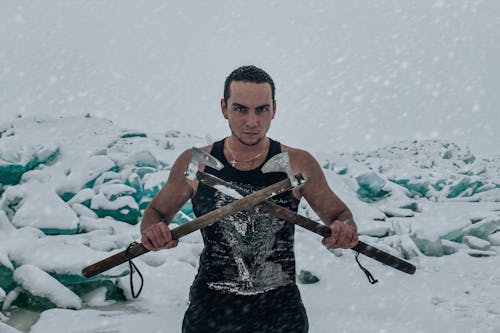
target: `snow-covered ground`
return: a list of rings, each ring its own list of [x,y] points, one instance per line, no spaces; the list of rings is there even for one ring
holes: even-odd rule
[[[83,267],[124,248],[139,237],[138,221],[140,213],[165,181],[174,158],[185,148],[207,144],[207,139],[180,132],[147,133],[122,129],[106,119],[82,116],[21,118],[0,124],[0,170],[3,183],[0,205],[0,298],[1,310],[0,332],[135,332],[147,326],[149,332],[179,332],[183,314],[187,306],[188,289],[196,272],[202,245],[199,232],[183,238],[177,248],[144,255],[135,260],[145,279],[144,290],[138,300],[131,297],[127,264],[98,276],[93,283],[82,277],[80,272]],[[412,262],[417,268],[415,275],[407,275],[361,255],[361,261],[380,282],[371,286],[355,262],[352,251],[346,250],[333,254],[322,247],[319,236],[297,227],[296,242],[297,270],[309,271],[320,279],[319,283],[299,285],[310,320],[310,332],[500,332],[500,261],[497,255],[500,244],[500,162],[498,158],[479,159],[471,152],[452,143],[437,141],[399,142],[374,151],[351,153],[314,153],[321,165],[331,186],[352,209],[363,241]],[[301,202],[299,213],[317,219],[306,202]],[[187,205],[176,219],[180,223],[193,213]]]

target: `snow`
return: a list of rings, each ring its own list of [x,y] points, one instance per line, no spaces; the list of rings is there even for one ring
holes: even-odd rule
[[[26,226],[33,226],[38,228],[46,233],[55,233],[60,232],[75,233],[78,228],[78,219],[76,214],[67,203],[62,200],[52,189],[46,187],[44,184],[33,181],[23,188],[23,199],[19,204],[11,223],[18,228]]]
[[[23,288],[34,296],[44,297],[54,303],[57,307],[79,309],[82,307],[82,302],[80,298],[59,282],[54,278],[36,266],[27,264],[21,266],[15,270],[13,276],[15,281]]]
[[[0,210],[0,231],[2,235],[7,235],[14,231],[16,229],[15,228],[11,223],[8,218],[6,213],[2,210]]]
[[[128,207],[134,209],[138,209],[138,206],[135,200],[130,196],[126,196],[120,197],[113,201],[108,200],[105,195],[99,194],[92,198],[92,199],[90,208],[94,210],[100,209],[115,210],[119,210],[124,207]]]
[[[149,192],[155,193],[159,191],[166,181],[168,177],[169,173],[168,171],[161,171],[159,172],[149,173],[144,176],[144,191],[147,193],[151,193]]]
[[[160,134],[121,137],[125,131],[110,122],[87,117],[53,118],[45,117],[43,123],[26,117],[9,123],[9,128],[22,135],[12,135],[26,146],[37,144],[39,135],[49,129],[59,133],[51,142],[60,149],[58,157],[52,162],[25,172],[16,184],[4,185],[0,209],[0,287],[2,291],[2,320],[26,332],[63,332],[58,320],[70,320],[73,324],[64,327],[64,332],[97,331],[112,328],[118,332],[130,332],[146,324],[154,331],[162,331],[166,322],[172,325],[172,331],[179,331],[190,285],[197,269],[203,242],[199,233],[185,236],[176,249],[148,253],[134,260],[146,278],[143,294],[137,299],[131,297],[127,265],[123,264],[88,281],[80,274],[82,268],[126,248],[132,242],[140,239],[139,225],[125,219],[124,209],[141,210],[140,203],[151,200],[167,179],[170,165],[178,154],[188,148],[205,144],[203,138],[187,135],[169,136],[170,144],[166,150]],[[319,282],[299,285],[310,321],[310,332],[341,331],[415,331],[494,332],[498,331],[500,283],[498,248],[500,244],[500,207],[497,194],[499,160],[473,159],[461,147],[435,141],[400,142],[374,151],[350,153],[315,153],[328,182],[353,212],[362,241],[417,265],[416,273],[410,276],[362,256],[360,260],[380,282],[372,286],[354,262],[353,253],[348,250],[336,250],[333,255],[322,247],[320,237],[297,226],[296,241],[297,271],[307,271],[319,278]],[[71,159],[86,154],[101,156],[74,174],[82,179],[68,177],[68,170],[73,170]],[[464,176],[478,178],[483,185],[481,193],[471,180],[458,191],[456,184]],[[89,139],[76,146],[72,133],[63,131],[69,124],[79,128],[79,136]],[[176,217],[177,224],[192,218],[192,208],[189,202]],[[315,220],[319,220],[306,201],[301,201],[298,212]],[[27,294],[39,303],[40,317],[33,317],[31,305],[24,300]],[[163,162],[152,168],[150,156],[136,151],[152,151]],[[55,190],[71,184],[74,195],[69,197]],[[106,148],[111,142],[114,148],[110,158]],[[443,154],[447,145],[453,148],[453,154]],[[331,314],[345,319],[331,323]],[[119,167],[109,172],[110,160]],[[469,200],[479,194],[487,194],[480,200]],[[64,231],[70,221],[73,234]],[[126,297],[125,301],[116,295],[117,289]],[[361,186],[375,190],[360,193]],[[45,234],[46,226],[58,232]],[[417,180],[423,189],[412,188]],[[367,175],[360,184],[359,175]],[[448,196],[456,188],[457,196]],[[33,319],[22,321],[22,315]],[[137,156],[145,157],[144,165]],[[412,182],[397,182],[407,178]]]
[[[489,250],[491,246],[491,244],[489,241],[485,240],[472,236],[464,236],[462,240],[463,243],[473,249],[475,249],[485,251]]]
[[[20,331],[8,325],[3,323],[0,320],[0,331],[3,333],[22,333],[22,331]]]
[[[91,189],[87,188],[84,188],[76,193],[68,202],[70,204],[81,203],[88,200],[89,202],[95,195],[95,191]]]
[[[53,238],[49,237],[38,238],[38,239],[20,236],[16,236],[13,240],[5,241],[3,243],[8,252],[9,258],[18,265],[29,264],[34,265],[48,272],[60,274],[80,275],[81,269],[90,263],[98,261],[109,253],[94,249],[90,246],[85,246],[85,238],[76,239],[74,244],[66,238],[62,237]],[[118,267],[107,272],[111,275],[121,275],[127,270],[123,267]],[[96,233],[89,235],[89,240],[95,242],[99,239],[93,238],[98,235]],[[109,235],[102,233],[101,238]],[[112,240],[114,238],[108,237]]]
[[[232,198],[237,199],[241,199],[243,196],[235,190],[226,186],[222,185],[215,185],[214,188],[224,194]]]
[[[0,332],[135,332],[139,330],[179,332],[203,244],[199,231],[183,238],[176,249],[152,252],[133,260],[146,277],[144,293],[136,300],[131,296],[126,263],[87,281],[80,269],[126,248],[131,242],[140,240],[139,216],[166,181],[175,158],[187,148],[204,146],[230,133],[218,107],[224,78],[232,68],[251,62],[268,70],[276,82],[278,110],[269,135],[283,143],[310,151],[322,166],[328,183],[353,212],[362,240],[418,266],[415,275],[407,275],[360,255],[360,260],[380,282],[370,286],[348,250],[325,251],[319,236],[296,227],[297,272],[308,271],[319,278],[319,283],[298,284],[310,319],[310,332],[464,332],[497,333],[500,329],[500,157],[498,151],[499,105],[499,4],[495,2],[412,1],[400,3],[384,0],[374,3],[317,1],[313,2],[210,2],[169,4],[160,2],[0,2],[0,89]],[[189,202],[176,216],[175,223],[183,223],[193,217]],[[304,200],[298,212],[315,220],[320,220]]]
[[[6,268],[11,271],[15,270],[14,269],[14,267],[8,257],[7,253],[5,253],[2,249],[2,252],[0,252],[0,265],[4,266]]]
[[[69,173],[68,178],[66,181],[68,185],[58,191],[62,193],[67,192],[74,193],[81,188],[86,184],[91,181],[96,179],[100,175],[104,172],[112,169],[115,165],[113,161],[109,157],[105,156],[91,156],[84,160],[74,165],[68,172]]]
[[[75,203],[70,206],[79,217],[84,216],[85,216],[97,219],[98,216],[97,215],[95,212],[83,205],[78,203]]]
[[[498,231],[488,236],[487,239],[491,244],[492,245],[496,246],[500,246],[500,230],[496,230]]]
[[[103,194],[107,199],[111,200],[115,200],[118,196],[134,194],[136,191],[135,189],[129,186],[123,184],[119,184],[108,183],[97,186],[96,187],[98,194]]]
[[[21,293],[22,292],[22,288],[20,287],[16,287],[16,288],[7,293],[7,294],[4,300],[3,301],[2,307],[2,311],[4,311],[10,308],[13,301],[14,302],[16,300]]]

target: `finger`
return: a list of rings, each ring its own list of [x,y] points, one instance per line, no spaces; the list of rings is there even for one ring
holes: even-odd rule
[[[339,227],[339,231],[338,240],[336,245],[340,247],[345,247],[347,241],[350,241],[350,237],[347,225],[346,226],[344,222],[338,222]]]
[[[322,243],[325,247],[330,248],[331,248],[335,247],[336,239],[335,237],[331,236],[329,237],[327,237],[323,238]]]
[[[162,234],[163,238],[165,241],[166,242],[168,242],[172,240],[172,236],[171,231],[168,226],[164,223],[161,223],[159,227]]]
[[[355,231],[353,238],[351,242],[350,247],[351,248],[355,247],[358,243],[359,242],[359,238],[356,232]]]
[[[154,249],[154,246],[149,239],[145,234],[142,234],[141,241],[141,242],[145,248],[151,251]]]
[[[156,249],[158,250],[162,248],[166,245],[167,241],[164,237],[163,233],[158,226],[156,226],[150,231],[149,236],[149,238],[153,244]]]
[[[352,241],[353,236],[353,232],[352,234],[351,230],[347,230],[346,233],[345,237],[342,243],[342,247],[345,248],[350,248],[350,245]]]
[[[341,248],[345,248],[345,241],[346,241],[345,237],[341,239],[339,237],[339,239],[335,245],[336,247]]]
[[[176,247],[178,244],[178,240],[173,240],[169,242],[168,242],[166,246],[167,249],[170,249]]]
[[[342,244],[344,240],[345,234],[344,226],[343,226],[341,221],[335,220],[332,225],[332,236],[333,236],[335,241],[334,240],[333,246],[336,247],[340,247]]]
[[[352,247],[351,245],[354,236],[352,232],[348,232],[346,235],[346,236],[342,245],[342,247],[347,249]]]
[[[356,245],[358,241],[358,237],[357,230],[356,228],[350,227],[350,238],[348,243],[347,241],[346,247],[348,248],[352,248]]]
[[[178,244],[178,240],[174,240],[173,237],[172,233],[170,229],[166,224],[162,223],[162,224],[160,227],[163,237],[166,242],[164,248],[170,249],[176,247]]]
[[[346,247],[351,248],[353,247],[357,244],[358,240],[357,228],[351,226],[347,224],[345,225],[348,227],[349,237],[348,241],[346,243]]]
[[[339,221],[335,220],[330,227],[331,229],[331,236],[338,238],[338,234],[340,230]]]
[[[344,248],[351,248],[353,243],[354,238],[357,236],[356,232],[351,227],[347,225],[348,228],[347,229],[345,241],[344,246]]]
[[[156,251],[158,250],[152,241],[150,233],[144,233],[142,237],[141,241],[145,247],[146,248],[151,251]]]

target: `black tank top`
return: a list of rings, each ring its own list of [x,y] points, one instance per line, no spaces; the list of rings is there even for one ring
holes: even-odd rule
[[[201,230],[204,243],[204,248],[201,255],[198,273],[193,284],[193,289],[198,286],[233,294],[246,295],[258,294],[283,286],[295,283],[295,259],[293,250],[294,238],[294,225],[264,212],[260,207],[256,207],[250,211],[242,211],[219,221]],[[204,168],[206,172],[251,191],[255,191],[275,183],[287,177],[285,173],[274,172],[265,174],[260,171],[261,166],[253,170],[243,171],[237,170],[229,164],[223,153],[224,139],[213,144],[211,154],[224,164],[224,168],[219,171],[209,167]],[[194,213],[198,217],[227,204],[235,200],[203,184],[199,183],[196,195],[192,199]],[[290,191],[270,199],[274,202],[296,212],[299,202]],[[281,152],[281,146],[279,142],[270,139],[270,147],[265,162],[275,155]]]

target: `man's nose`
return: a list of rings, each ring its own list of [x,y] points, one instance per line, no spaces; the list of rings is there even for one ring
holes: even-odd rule
[[[259,119],[255,112],[249,112],[246,121],[246,125],[251,128],[259,126],[258,125]]]

